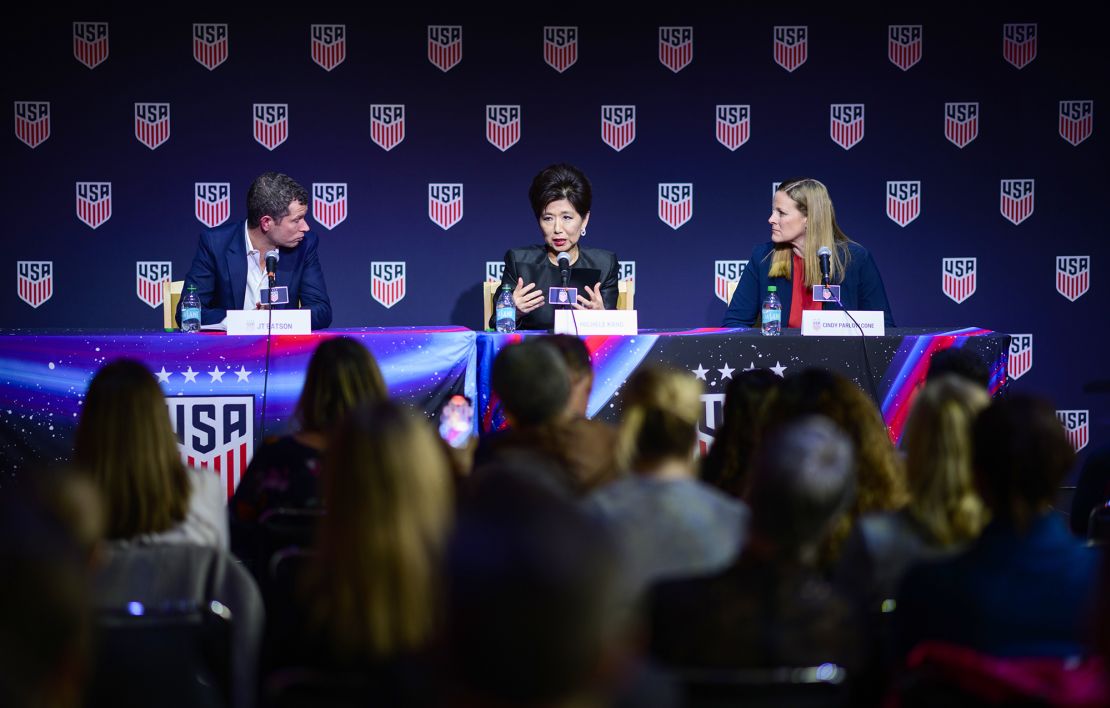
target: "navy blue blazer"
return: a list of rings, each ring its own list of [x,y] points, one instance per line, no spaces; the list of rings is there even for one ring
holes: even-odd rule
[[[184,281],[183,294],[190,285],[195,285],[202,304],[202,325],[218,324],[225,318],[227,310],[243,308],[243,300],[246,287],[247,267],[245,245],[245,221],[205,230],[201,233],[194,260]],[[280,255],[275,280],[276,286],[287,286],[289,290],[289,305],[277,305],[278,309],[302,307],[311,310],[311,326],[314,330],[328,327],[332,320],[331,305],[318,255],[318,237],[309,231],[295,248],[279,248]],[[175,316],[180,326],[180,302]]]
[[[788,319],[792,297],[792,282],[782,277],[770,278],[769,273],[774,245],[771,241],[755,247],[737,286],[724,318],[723,327],[751,327],[757,321],[768,286],[775,286],[782,305],[784,327]],[[854,242],[848,242],[847,247],[851,257],[846,267],[841,287],[841,303],[846,310],[880,310],[884,312],[885,327],[895,327],[890,307],[880,273],[873,259],[865,248]]]

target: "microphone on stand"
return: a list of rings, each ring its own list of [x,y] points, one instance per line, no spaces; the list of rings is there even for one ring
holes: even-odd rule
[[[560,252],[557,256],[557,262],[560,272],[561,287],[566,288],[568,285],[571,267],[569,254],[565,252]]]
[[[818,254],[822,276],[822,284],[826,286],[830,285],[830,267],[831,251],[827,246],[823,246],[818,250]]]
[[[274,290],[276,279],[276,270],[278,262],[280,258],[280,252],[276,249],[268,251],[265,255],[265,262],[268,280],[269,289]]]

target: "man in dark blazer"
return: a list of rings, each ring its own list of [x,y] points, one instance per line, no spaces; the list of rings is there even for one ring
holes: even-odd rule
[[[267,287],[265,261],[266,252],[276,249],[280,253],[274,281],[277,287],[288,286],[289,304],[275,306],[280,309],[301,307],[311,310],[311,326],[313,330],[328,327],[332,320],[331,305],[318,256],[318,238],[310,232],[306,219],[309,197],[303,186],[284,174],[267,172],[255,179],[247,193],[247,220],[202,231],[196,254],[184,282],[183,293],[194,285],[202,305],[202,325],[217,325],[225,320],[227,310],[260,308],[259,289]],[[181,316],[179,303],[176,316],[179,325]]]

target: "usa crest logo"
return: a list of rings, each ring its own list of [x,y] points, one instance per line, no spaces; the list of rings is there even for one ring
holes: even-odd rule
[[[229,51],[228,42],[228,25],[224,23],[193,23],[193,56],[196,61],[210,71],[219,66],[227,60]]]
[[[734,151],[739,147],[747,142],[750,136],[750,103],[741,105],[716,105],[716,139],[730,151]]]
[[[172,280],[171,276],[172,266],[171,262],[136,261],[136,294],[140,300],[152,308],[160,307],[163,303],[164,295],[164,285]]]
[[[1064,429],[1069,441],[1076,452],[1081,451],[1089,442],[1089,410],[1056,410],[1057,417]]]
[[[203,224],[209,228],[213,228],[223,223],[230,217],[230,183],[226,182],[217,183],[197,182],[194,187],[195,193],[195,216]]]
[[[463,215],[463,183],[429,183],[428,187],[429,207],[429,218],[444,230],[449,229],[460,221]]]
[[[405,106],[401,104],[371,104],[371,137],[373,142],[386,151],[390,151],[405,138]]]
[[[845,150],[851,149],[864,138],[864,104],[830,104],[830,135],[833,141]]]
[[[958,304],[962,303],[974,293],[976,288],[977,258],[971,257],[942,259],[943,282],[942,287],[944,294]]]
[[[313,197],[312,208],[313,218],[330,231],[347,218],[348,202],[348,190],[347,183],[313,183],[312,188]]]
[[[110,218],[112,212],[111,191],[111,182],[76,182],[76,211],[78,218],[92,229],[96,229]]]
[[[151,103],[134,103],[134,127],[136,139],[151,150],[155,149],[167,141],[170,136],[170,103]]]
[[[677,229],[689,221],[692,215],[693,206],[692,199],[693,187],[692,183],[658,183],[658,215],[661,220],[673,229]]]
[[[1003,179],[1000,185],[1000,212],[1009,221],[1015,225],[1019,225],[1034,212],[1034,179]]]
[[[979,128],[979,102],[945,102],[945,137],[959,148],[963,148],[978,136]]]
[[[14,107],[15,115],[14,119],[15,133],[18,139],[29,147],[33,149],[50,137],[50,103],[41,101],[14,101]]]
[[[288,104],[269,104],[255,103],[253,107],[253,133],[255,140],[271,152],[288,138]]]
[[[714,292],[716,297],[726,304],[729,304],[729,288],[730,284],[738,283],[748,263],[748,260],[715,260]]]
[[[577,62],[578,54],[578,26],[545,26],[543,51],[545,63],[561,74]]]
[[[775,63],[791,73],[805,63],[808,57],[808,26],[774,26],[773,56]]]
[[[254,445],[254,395],[225,395],[221,396],[169,396],[165,399],[183,463],[190,467],[219,475],[227,499],[231,498],[253,455]]]
[[[673,72],[677,73],[690,64],[693,57],[693,28],[689,26],[660,26],[659,31],[659,58],[662,64]]]
[[[1007,375],[1014,380],[1019,379],[1031,369],[1033,364],[1033,335],[1029,333],[1022,334],[1012,334],[1007,365]]]
[[[903,228],[919,216],[921,208],[921,181],[887,181],[886,186],[887,197],[886,202],[886,213],[888,217]]]
[[[33,308],[37,308],[50,299],[53,293],[53,261],[17,261],[17,293],[20,299]]]
[[[76,59],[89,69],[93,69],[108,58],[109,51],[108,22],[73,22],[73,52]]]
[[[346,40],[346,28],[344,24],[311,24],[310,29],[311,40],[310,51],[312,61],[325,70],[330,72],[345,60],[347,51]]]
[[[717,428],[723,422],[725,398],[725,394],[701,394],[700,398],[703,405],[702,414],[699,418],[697,434],[698,446],[698,454],[703,457],[707,455],[714,442]]]
[[[1058,292],[1070,301],[1074,301],[1083,295],[1088,291],[1090,282],[1090,272],[1091,256],[1056,256],[1056,288]]]
[[[459,63],[462,57],[462,25],[428,25],[428,58],[431,63],[442,71],[447,72]]]
[[[636,261],[618,261],[618,281],[622,281],[631,283],[635,283],[636,271]]]
[[[485,261],[485,280],[488,282],[494,282],[499,283],[503,280],[504,266],[504,261]]]
[[[1059,101],[1059,133],[1062,138],[1071,145],[1076,146],[1091,136],[1093,129],[1093,100],[1088,100]]]
[[[519,141],[521,133],[521,106],[517,105],[486,105],[486,137],[489,142],[503,152],[510,148]]]
[[[371,292],[373,299],[388,309],[397,304],[406,295],[406,262],[371,262]]]
[[[602,105],[601,136],[604,143],[619,152],[633,142],[636,136],[636,107],[632,105]]]
[[[1037,52],[1037,23],[1009,23],[1003,25],[1003,56],[1005,60],[1019,70],[1026,66],[1035,59]]]
[[[906,71],[921,60],[923,52],[923,25],[888,25],[888,59],[901,70]]]

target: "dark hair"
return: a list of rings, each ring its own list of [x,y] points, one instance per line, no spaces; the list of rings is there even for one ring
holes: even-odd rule
[[[294,200],[306,206],[310,203],[309,194],[305,188],[287,175],[274,172],[265,172],[257,177],[248,188],[247,205],[248,227],[253,228],[258,227],[263,216],[268,216],[279,221],[289,213],[289,206]]]
[[[954,346],[936,352],[930,357],[929,366],[926,376],[926,380],[930,381],[947,374],[953,374],[970,381],[985,388],[989,388],[990,380],[990,369],[984,359],[975,352],[965,347],[958,347]]]
[[[701,476],[704,481],[735,497],[744,497],[746,492],[750,459],[756,445],[760,419],[767,395],[781,384],[782,378],[767,369],[753,369],[737,373],[731,380],[726,390],[722,414],[723,418],[711,447],[702,464]]]
[[[572,378],[578,380],[593,373],[592,365],[589,350],[581,338],[564,334],[542,335],[537,340],[549,345],[557,351],[562,358]]]
[[[493,390],[500,399],[504,410],[523,426],[537,425],[549,421],[564,410],[570,391],[569,377],[564,363],[559,354],[548,344],[535,340],[527,340],[507,346],[500,351],[494,360],[491,377]]]
[[[369,351],[359,342],[347,337],[337,337],[323,342],[316,348],[309,363],[295,415],[304,431],[328,432],[358,404],[383,401],[389,396],[378,365]]]
[[[562,198],[568,200],[580,215],[584,216],[590,212],[592,201],[592,190],[588,178],[577,168],[569,164],[561,163],[546,167],[534,178],[529,191],[529,199],[537,220],[547,205]]]

